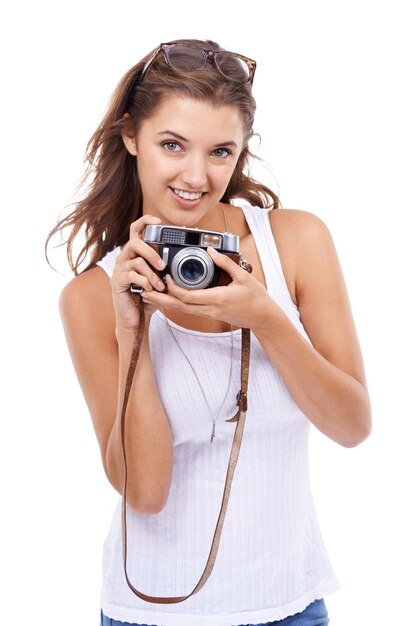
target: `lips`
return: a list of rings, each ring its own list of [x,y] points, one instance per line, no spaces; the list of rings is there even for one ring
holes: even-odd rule
[[[171,194],[178,204],[184,208],[193,208],[199,205],[205,197],[207,192],[190,192],[174,188],[169,187]]]
[[[200,198],[203,194],[203,192],[189,192],[178,189],[173,189],[174,193],[180,197],[187,200],[196,200]]]

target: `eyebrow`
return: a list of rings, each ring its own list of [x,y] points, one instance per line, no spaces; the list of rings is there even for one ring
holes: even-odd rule
[[[175,132],[170,130],[167,130],[156,133],[160,136],[161,135],[169,135],[179,140],[187,143],[189,140]],[[236,142],[232,141],[227,141],[218,144],[213,147],[215,148],[222,147],[226,146],[237,147],[237,146]]]

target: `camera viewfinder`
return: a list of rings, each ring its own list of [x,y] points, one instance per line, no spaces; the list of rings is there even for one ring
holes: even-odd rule
[[[216,248],[220,248],[222,244],[222,236],[220,235],[212,234],[208,233],[204,233],[202,236],[202,245],[205,246],[211,246]]]

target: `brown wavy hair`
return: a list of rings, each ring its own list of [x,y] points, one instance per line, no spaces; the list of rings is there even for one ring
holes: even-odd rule
[[[252,204],[267,208],[279,208],[280,203],[277,195],[265,185],[253,179],[247,174],[250,157],[254,157],[249,150],[248,142],[253,135],[253,123],[256,106],[249,83],[239,83],[224,78],[212,62],[208,62],[204,70],[174,71],[165,61],[163,54],[159,54],[143,79],[139,80],[144,67],[154,50],[124,75],[113,94],[101,123],[88,142],[85,157],[86,169],[78,189],[87,188],[84,197],[74,204],[74,210],[56,224],[47,237],[46,252],[52,237],[70,227],[68,239],[63,243],[67,245],[67,258],[72,271],[77,275],[80,266],[88,256],[90,261],[84,271],[94,266],[105,254],[128,240],[130,224],[142,216],[142,193],[136,169],[136,158],[127,151],[122,138],[123,130],[136,135],[142,121],[152,116],[164,97],[175,94],[211,103],[215,106],[232,106],[240,109],[244,122],[245,143],[230,181],[221,201],[227,203],[236,198],[243,198]],[[176,42],[191,44],[215,51],[223,50],[218,44],[212,41],[183,39]],[[84,245],[76,256],[73,246],[78,235],[84,235]],[[236,72],[239,81],[241,68],[237,63],[229,67],[229,72]]]

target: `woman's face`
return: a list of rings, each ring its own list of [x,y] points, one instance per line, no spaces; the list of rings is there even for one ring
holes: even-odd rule
[[[135,137],[124,137],[125,145],[130,153],[137,156],[138,173],[143,195],[143,214],[149,213],[160,218],[162,223],[191,227],[201,226],[202,220],[210,224],[210,212],[216,208],[227,187],[244,144],[244,133],[242,115],[236,107],[226,106],[218,107],[190,98],[175,96],[166,98],[150,119],[145,119]]]

